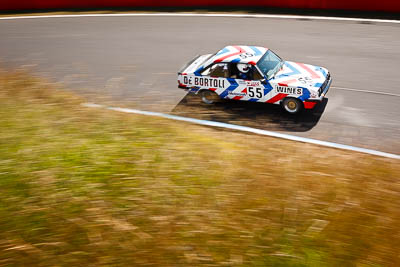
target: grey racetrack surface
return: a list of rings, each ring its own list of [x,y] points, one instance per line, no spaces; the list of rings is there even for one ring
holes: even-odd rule
[[[105,95],[124,104],[145,110],[153,110],[240,124],[265,129],[286,132],[296,135],[400,154],[400,97],[387,95],[346,90],[346,88],[373,91],[400,95],[400,24],[305,20],[291,20],[264,18],[180,17],[81,17],[77,18],[49,18],[0,21],[0,66],[5,67],[26,67],[37,73],[66,83],[69,89],[85,94],[94,92],[98,96]],[[183,64],[198,54],[214,52],[227,44],[249,44],[269,47],[284,59],[323,66],[329,69],[334,79],[327,101],[313,112],[308,112],[296,117],[285,115],[277,106],[229,102],[210,107],[206,107],[177,87],[176,73]]]

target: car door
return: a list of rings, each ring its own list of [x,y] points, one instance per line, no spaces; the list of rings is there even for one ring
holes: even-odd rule
[[[249,101],[254,102],[261,101],[264,99],[266,92],[264,84],[264,77],[260,73],[256,67],[252,65],[249,65],[248,75],[246,76],[241,75],[238,68],[237,69],[237,64],[230,64],[230,71],[231,75],[230,77],[232,86],[232,90],[228,94],[229,98],[235,100]]]
[[[196,77],[194,82],[198,81],[199,89],[207,89],[213,91],[218,94],[221,98],[225,98],[225,94],[226,90],[230,87],[230,83],[228,81],[230,73],[228,63],[214,63],[208,67],[201,73],[201,77]]]

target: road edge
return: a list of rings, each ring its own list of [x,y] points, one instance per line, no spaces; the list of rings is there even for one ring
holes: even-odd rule
[[[118,112],[136,114],[148,116],[159,117],[173,120],[186,122],[206,126],[215,127],[251,133],[283,139],[305,143],[345,150],[357,152],[382,157],[400,160],[400,155],[390,153],[347,145],[307,138],[291,135],[270,131],[253,128],[249,127],[213,121],[203,120],[156,112],[139,110],[135,109],[108,106],[92,103],[83,103],[82,106],[90,108],[100,108]]]

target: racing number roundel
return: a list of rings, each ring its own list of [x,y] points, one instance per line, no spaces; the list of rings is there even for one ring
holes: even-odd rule
[[[259,98],[259,99],[264,97],[264,92],[263,88],[259,87],[257,87],[249,86],[247,92],[248,96],[252,98]]]

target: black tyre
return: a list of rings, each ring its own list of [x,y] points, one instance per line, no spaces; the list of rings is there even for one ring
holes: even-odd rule
[[[200,96],[203,103],[208,104],[212,104],[220,101],[220,97],[214,92],[210,90],[203,90],[200,92]]]
[[[282,106],[288,113],[293,114],[299,113],[303,108],[303,104],[299,99],[295,98],[285,98],[282,103]]]

